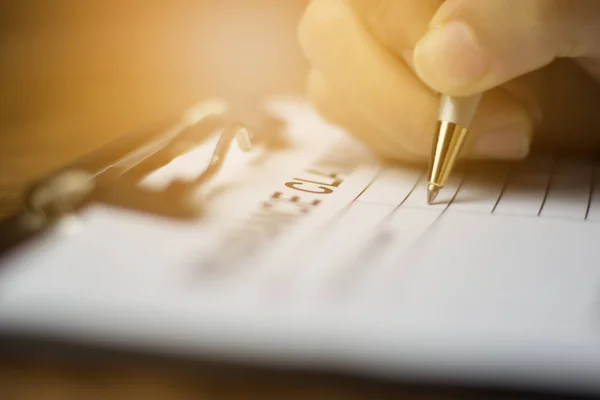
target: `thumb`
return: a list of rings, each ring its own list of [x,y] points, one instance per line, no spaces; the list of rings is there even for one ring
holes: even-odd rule
[[[498,86],[519,76],[538,69],[561,57],[583,58],[600,55],[600,0],[520,0],[516,1],[496,0],[448,0],[437,11],[430,24],[430,30],[417,44],[413,53],[414,68],[424,82],[441,93],[458,96],[474,94]]]

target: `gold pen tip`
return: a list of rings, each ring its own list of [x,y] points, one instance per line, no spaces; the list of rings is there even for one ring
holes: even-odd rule
[[[429,184],[427,188],[427,202],[430,206],[434,203],[437,196],[439,194],[440,188],[439,186],[433,184]]]

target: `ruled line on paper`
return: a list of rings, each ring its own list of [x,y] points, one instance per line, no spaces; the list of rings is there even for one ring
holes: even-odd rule
[[[487,214],[491,213],[501,194],[506,180],[509,173],[509,164],[504,162],[475,165],[469,169],[461,186],[460,190],[455,198],[449,211],[473,212]]]
[[[460,188],[448,210],[453,212],[491,214],[497,216],[554,218],[578,220],[591,220],[593,216],[595,208],[600,208],[600,192],[594,182],[598,175],[595,171],[600,168],[590,159],[561,158],[543,155],[532,158],[521,163],[497,162],[489,162],[471,165]],[[424,174],[424,170],[404,170],[391,169],[383,171],[380,176],[358,201],[373,203],[390,204],[397,201],[419,173]],[[426,180],[422,174],[408,197],[399,203],[398,207],[417,208],[431,208],[420,195],[426,188]],[[454,195],[452,189],[432,207],[445,207]],[[413,178],[405,180],[406,176]],[[454,178],[455,185],[457,173]]]
[[[427,205],[421,194],[426,188],[425,170],[385,168],[356,201],[375,204],[397,204],[397,208],[444,208],[452,200],[448,211],[467,213],[489,213],[496,216],[555,218],[581,220],[591,220],[596,207],[600,208],[600,195],[594,181],[597,177],[596,169],[600,168],[590,159],[557,158],[548,156],[539,156],[518,164],[506,162],[489,162],[472,165],[468,171],[458,171],[445,190],[445,199],[442,194],[436,205]],[[458,176],[462,177],[465,173],[459,192],[454,192]]]
[[[508,215],[537,216],[544,201],[548,189],[548,185],[550,178],[550,167],[553,162],[552,158],[545,156],[539,156],[514,165],[500,200],[494,210],[494,215],[499,216]]]
[[[326,286],[333,286],[334,297],[349,293],[358,276],[366,273],[364,266],[373,264],[378,259],[384,256],[395,238],[394,230],[390,224],[396,213],[414,192],[424,178],[425,171],[421,171],[413,183],[409,190],[391,212],[372,229],[372,233],[363,248],[347,257],[343,257],[330,275],[326,280]],[[362,204],[371,206],[384,205],[379,202],[363,202]],[[394,197],[398,193],[395,188]],[[324,291],[326,294],[330,291]]]
[[[510,165],[508,170],[507,175],[504,180],[501,190],[497,199],[495,202],[491,212],[492,216],[494,214],[497,208],[505,193],[509,183],[511,175],[513,172],[513,167],[511,166]]]
[[[546,187],[540,208],[537,214],[538,218],[542,213],[543,209],[546,204],[554,178],[554,171],[556,164],[556,160],[553,156],[552,159],[550,163],[549,171],[548,175],[549,175],[547,182]]]
[[[456,195],[456,193],[464,177],[465,173],[465,169],[458,169],[449,179],[445,186],[441,190],[437,197],[435,204],[428,204],[426,196],[428,183],[427,179],[420,180],[417,186],[411,195],[406,200],[401,207],[408,208],[424,208],[430,210],[435,209],[442,210],[446,208],[448,204]]]
[[[541,217],[550,217],[554,218],[558,217],[571,218],[579,220],[585,220],[588,206],[593,177],[592,163],[590,159],[558,159],[555,163],[546,201],[541,213]]]
[[[399,168],[388,168],[381,171],[381,172],[368,188],[366,188],[357,200],[364,203],[383,204],[391,204],[397,206],[403,204],[409,196],[413,192],[416,185],[423,179],[424,173],[423,169],[407,168],[409,169]]]
[[[587,207],[585,215],[585,219],[587,222],[591,210],[592,204],[595,199],[595,198],[594,194],[597,187],[596,180],[598,176],[595,165],[592,161],[590,166],[591,174],[591,180],[590,184],[588,200]]]
[[[595,222],[600,220],[600,162],[594,162],[592,169],[593,169],[592,176],[592,182],[590,190],[589,202],[587,211],[586,220]]]

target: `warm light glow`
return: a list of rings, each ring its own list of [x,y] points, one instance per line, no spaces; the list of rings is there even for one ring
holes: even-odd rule
[[[15,202],[25,184],[121,136],[179,115],[191,105],[208,98],[224,98],[229,102],[253,102],[265,95],[303,91],[307,67],[296,37],[297,26],[307,0],[175,0],[167,2],[150,2],[142,0],[87,2],[72,0],[58,0],[50,2],[24,0],[4,6],[4,31],[0,51],[2,55],[2,106],[5,122],[0,140],[0,205]]]
[[[194,56],[202,58],[201,62],[191,60],[190,65],[202,64],[202,73],[209,77],[208,82],[209,91],[221,94],[234,101],[250,101],[277,87],[288,86],[300,64],[292,34],[295,29],[295,15],[285,6],[258,7],[252,2],[248,2],[244,5],[226,6],[216,7],[203,15],[203,24],[199,27],[197,37],[190,37],[190,43],[195,42],[202,51]]]
[[[192,125],[204,119],[210,115],[222,114],[228,111],[229,108],[226,101],[223,99],[212,99],[212,98],[203,101],[193,106],[185,113],[184,120],[187,125]]]

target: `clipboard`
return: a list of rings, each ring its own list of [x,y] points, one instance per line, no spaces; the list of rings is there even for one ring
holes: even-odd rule
[[[596,395],[600,392],[600,327],[597,294],[600,272],[594,263],[600,256],[592,241],[600,232],[597,160],[574,160],[543,157],[512,165],[489,165],[457,174],[440,195],[440,205],[425,205],[423,171],[420,166],[394,166],[378,163],[364,147],[348,139],[346,132],[323,121],[306,102],[280,99],[271,104],[284,123],[290,147],[270,152],[261,163],[232,147],[228,159],[214,179],[197,189],[200,194],[218,187],[229,187],[213,198],[196,197],[206,212],[198,218],[182,218],[104,203],[90,203],[76,212],[84,228],[73,233],[59,224],[0,257],[0,335],[16,338],[32,335],[42,339],[197,359],[208,359],[316,371],[335,371],[353,376],[445,386]],[[175,179],[188,179],[202,173],[218,139],[214,138],[143,178],[143,190],[167,187]]]

